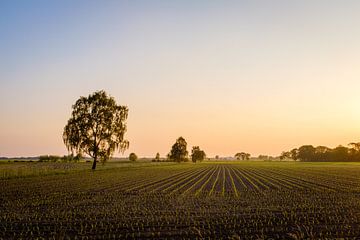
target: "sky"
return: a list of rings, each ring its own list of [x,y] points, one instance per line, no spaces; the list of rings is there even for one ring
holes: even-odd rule
[[[139,156],[154,157],[158,151],[164,158],[179,135],[188,141],[188,148],[197,145],[209,155],[231,156],[240,151],[248,152],[255,156],[262,154],[278,155],[283,151],[306,144],[321,145],[332,147],[360,141],[360,1],[334,0],[290,1],[286,0],[212,1],[173,1],[53,0],[3,0],[0,4],[0,156],[36,156],[44,154],[68,154],[62,139],[63,129],[71,114],[71,107],[80,96],[87,96],[96,90],[104,90],[116,99],[117,104],[129,106],[126,137],[130,142],[130,147],[125,153],[135,152]]]

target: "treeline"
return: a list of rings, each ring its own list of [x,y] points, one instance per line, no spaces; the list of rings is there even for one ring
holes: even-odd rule
[[[350,143],[348,147],[340,145],[334,148],[330,148],[325,146],[319,146],[315,147],[311,145],[305,145],[298,148],[293,149],[289,151],[282,152],[280,159],[287,159],[285,158],[307,162],[360,162],[360,142],[358,143]]]
[[[81,158],[81,156],[79,155],[73,155],[71,154],[69,155],[60,156],[56,155],[43,155],[39,156],[39,162],[78,162]]]

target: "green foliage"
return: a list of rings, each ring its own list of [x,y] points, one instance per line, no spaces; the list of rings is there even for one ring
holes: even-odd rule
[[[206,157],[206,155],[204,151],[202,150],[200,150],[199,146],[193,146],[191,156],[192,162],[196,163],[198,161],[203,161]]]
[[[168,155],[169,159],[173,161],[180,162],[188,161],[188,157],[187,144],[186,140],[182,137],[179,137],[176,141]]]
[[[123,152],[125,150],[129,147],[129,142],[123,138],[126,131],[126,121],[128,114],[128,107],[117,105],[113,97],[108,96],[105,91],[98,91],[86,97],[80,97],[73,106],[72,115],[64,129],[63,138],[65,144],[70,152],[80,154],[85,153],[94,158],[92,170],[96,168],[96,164],[98,157],[103,162],[107,161],[113,154],[116,149]]]
[[[135,161],[139,158],[138,157],[135,153],[130,153],[129,158],[129,160],[134,162]]]

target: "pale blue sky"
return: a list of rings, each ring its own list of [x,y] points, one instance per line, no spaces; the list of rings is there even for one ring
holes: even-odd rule
[[[332,146],[360,140],[360,17],[360,2],[335,0],[293,1],[95,1],[40,1],[10,0],[0,2],[0,156],[26,156],[44,154],[65,154],[66,150],[62,142],[62,130],[71,113],[71,106],[79,96],[103,89],[116,98],[119,104],[129,105],[128,134],[131,147],[126,153],[133,151],[142,156],[153,156],[158,152],[165,156],[177,137],[181,135],[187,139],[190,146],[199,145],[210,155],[232,155],[240,150],[255,154],[277,154],[284,150],[303,144],[326,145]]]

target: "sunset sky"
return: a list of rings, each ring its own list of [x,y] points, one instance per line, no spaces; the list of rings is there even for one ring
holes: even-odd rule
[[[140,156],[154,157],[157,151],[163,156],[167,154],[178,136],[184,136],[189,146],[198,145],[209,155],[232,156],[237,152],[244,151],[256,156],[260,154],[278,155],[282,151],[305,144],[324,145],[331,147],[360,140],[360,1],[334,0],[293,1],[286,0],[212,1],[133,1],[67,0],[49,1],[3,0],[0,4],[0,156],[35,156],[43,154],[67,154],[62,138],[63,129],[71,113],[71,107],[80,96],[86,96],[97,90],[105,90],[121,104],[129,106],[128,130],[126,137],[130,142],[130,148],[125,153],[135,152]]]

